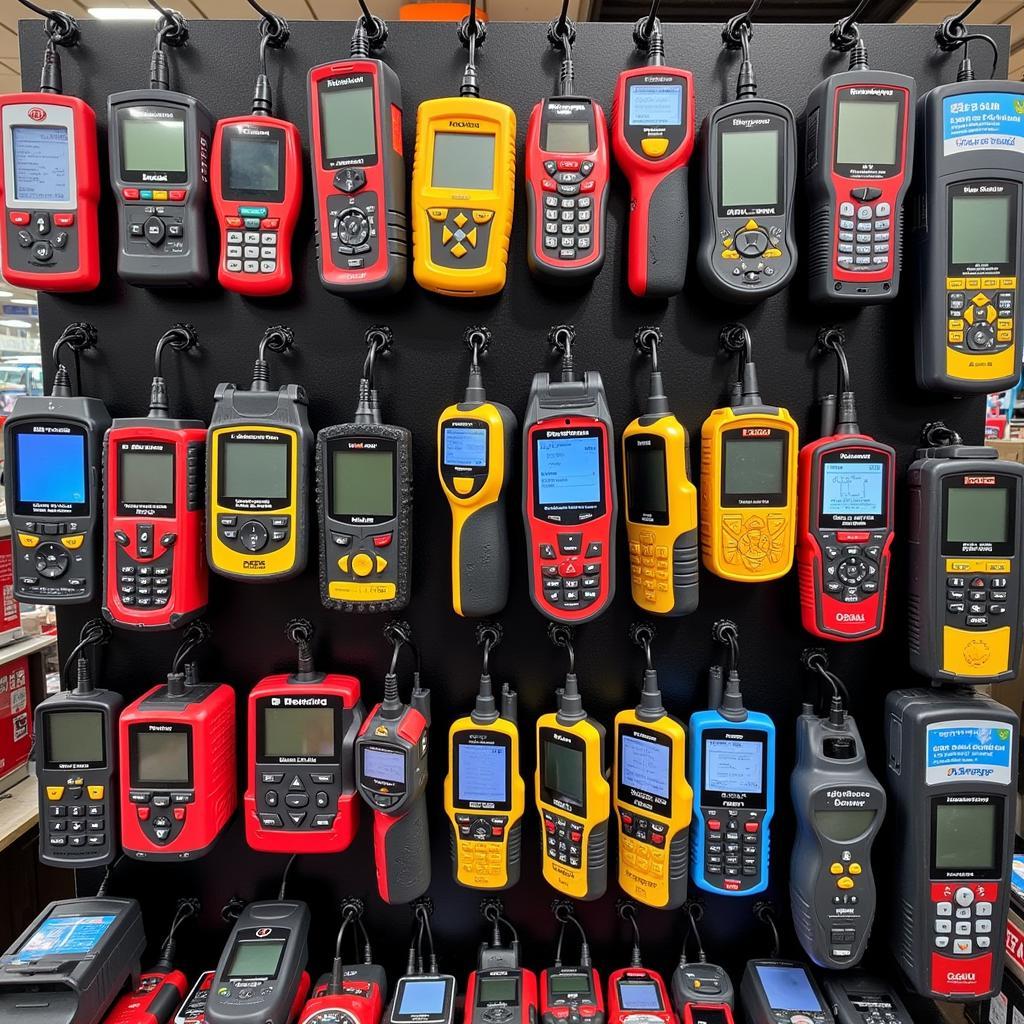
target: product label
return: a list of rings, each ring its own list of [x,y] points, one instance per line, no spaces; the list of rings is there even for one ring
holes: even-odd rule
[[[941,785],[957,779],[971,779],[1000,784],[1009,784],[1013,735],[1013,728],[1002,722],[970,720],[966,721],[947,721],[928,726],[926,740],[926,785]]]
[[[947,97],[943,101],[943,151],[946,156],[979,149],[988,149],[1024,152],[1024,95],[1005,92],[979,92],[974,94]]]
[[[992,999],[989,1004],[989,1024],[1007,1024],[1008,998],[1002,993]]]

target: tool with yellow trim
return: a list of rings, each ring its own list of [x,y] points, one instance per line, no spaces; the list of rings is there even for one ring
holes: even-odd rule
[[[1000,459],[994,447],[965,446],[957,433],[940,421],[924,426],[922,444],[907,472],[910,506],[910,576],[908,608],[911,668],[935,682],[976,684],[1007,681],[1016,677],[1021,661],[1024,597],[1024,573],[1021,568],[1022,496],[1024,492],[1024,465]]]
[[[307,520],[309,465],[312,440],[306,391],[301,385],[289,384],[272,391],[266,352],[285,353],[291,349],[295,338],[291,329],[280,325],[267,328],[260,342],[249,390],[228,382],[217,386],[207,442],[207,560],[211,570],[233,579],[264,583],[289,578],[303,572],[307,557]]]
[[[876,911],[876,891],[870,852],[886,811],[886,791],[869,769],[864,746],[855,722],[846,709],[847,693],[840,679],[829,669],[827,656],[821,650],[807,649],[800,659],[819,684],[826,683],[831,692],[827,715],[818,715],[818,699],[805,700],[797,724],[796,763],[789,783],[798,829],[790,858],[789,888],[795,932],[807,956],[820,967],[842,969],[857,965],[864,953]]]
[[[412,535],[412,441],[409,429],[382,423],[374,372],[377,358],[390,352],[393,337],[388,327],[371,327],[366,334],[368,349],[359,386],[359,398],[353,422],[322,428],[316,436],[316,483],[320,528],[320,598],[325,607],[348,611],[371,612],[402,609],[409,599]]]
[[[452,833],[451,848],[455,881],[474,889],[499,890],[509,888],[519,880],[521,863],[521,822],[525,805],[525,788],[520,769],[519,733],[516,719],[517,695],[506,682],[502,687],[499,710],[493,692],[489,666],[490,651],[501,641],[502,631],[498,624],[484,623],[477,627],[477,639],[483,646],[483,664],[475,707],[470,715],[457,719],[450,728],[448,740],[449,771],[444,783],[444,802]]]
[[[473,356],[463,402],[447,407],[440,416],[437,429],[438,474],[452,513],[453,528],[451,552],[452,598],[454,611],[461,616],[487,616],[502,611],[508,598],[510,559],[505,500],[511,473],[513,436],[517,429],[517,419],[509,407],[487,400],[479,360],[492,341],[490,331],[483,327],[471,327],[466,333],[466,343]]]
[[[776,579],[788,573],[793,563],[796,532],[796,505],[798,428],[787,409],[764,404],[759,390],[750,334],[743,324],[729,324],[721,330],[720,344],[726,352],[739,354],[737,378],[730,387],[730,406],[714,410],[702,426],[701,447],[700,525],[704,567],[719,576],[739,582],[756,583]]]
[[[51,396],[19,396],[3,425],[3,450],[6,456],[4,478],[7,514],[10,521],[14,562],[13,596],[18,600],[36,604],[76,604],[91,600],[100,588],[102,443],[112,419],[102,399],[73,394],[70,374],[59,358],[65,345],[74,353],[78,391],[82,390],[78,355],[96,344],[96,330],[91,324],[80,322],[67,325],[52,348],[56,368]]]
[[[961,17],[954,28],[948,18],[935,35],[943,51],[965,47],[956,82],[936,87],[920,98],[917,107],[916,221],[912,236],[917,274],[915,330],[916,376],[920,387],[962,393],[991,393],[1015,388],[1021,375],[1020,275],[1024,272],[1024,172],[1017,148],[1024,101],[1024,86],[1020,81],[994,80],[998,50],[988,36],[976,32],[968,36]],[[966,45],[966,38],[989,42],[993,51],[993,78],[976,81]]]
[[[689,833],[694,791],[685,778],[686,738],[684,725],[665,711],[651,652],[654,626],[636,623],[630,630],[631,639],[645,652],[646,661],[640,705],[617,713],[614,725],[614,777],[613,801],[618,824],[619,884],[625,893],[646,905],[664,909],[675,909],[686,900],[689,852]]]
[[[658,347],[662,340],[661,328],[645,327],[635,333],[636,350],[651,360],[651,374],[645,413],[628,424],[622,438],[626,517],[633,602],[650,613],[677,616],[695,611],[698,601],[697,492],[690,479],[689,434],[670,410],[662,385]]]
[[[416,281],[425,289],[454,297],[470,297],[497,294],[505,286],[510,231],[514,208],[516,116],[511,106],[480,98],[475,53],[486,37],[485,23],[476,18],[476,0],[471,0],[469,16],[459,26],[459,37],[469,53],[458,97],[442,97],[421,102],[417,112],[416,143],[412,180],[413,270]]]
[[[119,834],[117,788],[118,758],[117,723],[124,700],[119,692],[95,688],[86,650],[109,642],[111,629],[100,619],[92,619],[83,626],[78,643],[72,650],[61,674],[61,690],[42,701],[34,711],[34,735],[39,802],[39,860],[56,867],[85,868],[110,864],[117,855]],[[68,671],[73,664],[77,675],[74,687],[66,690]]]
[[[559,710],[539,717],[536,727],[537,763],[535,782],[537,808],[541,818],[543,874],[546,881],[564,895],[581,900],[597,900],[605,891],[607,883],[610,796],[607,770],[605,766],[605,728],[584,711],[575,670],[575,656],[571,628],[551,622],[547,630],[552,643],[567,649],[570,665],[564,686],[555,691]]]

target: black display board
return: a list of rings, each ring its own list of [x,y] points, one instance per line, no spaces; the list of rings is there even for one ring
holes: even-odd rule
[[[433,747],[430,788],[436,938],[443,965],[464,978],[483,932],[478,893],[458,888],[451,879],[442,795],[448,724],[471,707],[480,669],[473,625],[450,612],[449,513],[434,470],[437,413],[463,393],[469,357],[461,342],[467,325],[486,323],[495,339],[484,368],[489,394],[522,415],[533,371],[551,363],[545,335],[552,324],[572,322],[578,330],[577,367],[601,370],[619,431],[640,411],[648,377],[631,341],[637,325],[662,325],[665,384],[674,410],[696,439],[704,417],[721,401],[735,364],[716,357],[719,328],[739,316],[751,327],[765,400],[789,408],[807,439],[818,429],[814,398],[833,387],[835,364],[811,358],[815,333],[822,324],[843,323],[863,428],[896,447],[902,478],[923,422],[942,417],[973,444],[981,440],[984,402],[919,393],[912,373],[911,278],[896,303],[854,311],[810,308],[802,272],[788,289],[746,312],[709,298],[692,271],[683,296],[649,305],[630,298],[625,285],[626,183],[616,175],[609,204],[608,260],[591,289],[570,294],[542,289],[528,274],[525,255],[525,201],[519,184],[507,287],[496,299],[460,302],[425,293],[411,281],[397,298],[358,303],[327,293],[317,283],[309,179],[296,243],[297,281],[290,296],[255,302],[221,291],[153,292],[124,285],[115,277],[115,210],[108,194],[103,200],[103,284],[90,296],[40,297],[44,362],[51,381],[49,349],[66,322],[86,318],[99,328],[100,347],[84,361],[85,390],[105,399],[114,417],[145,413],[155,341],[179,319],[197,325],[201,351],[165,359],[172,413],[208,419],[217,382],[247,380],[263,328],[282,321],[295,329],[297,350],[272,362],[273,382],[299,381],[307,385],[313,429],[352,418],[367,326],[386,322],[394,328],[395,349],[377,372],[385,418],[413,430],[415,479],[413,592],[407,614],[422,652],[424,680],[433,690]],[[789,930],[788,859],[794,825],[788,798],[794,727],[806,681],[797,657],[814,640],[800,628],[796,574],[766,585],[738,585],[702,572],[700,609],[690,617],[658,623],[655,654],[668,709],[684,719],[705,704],[706,668],[720,653],[711,640],[711,622],[727,614],[738,622],[747,705],[770,714],[778,726],[777,816],[773,827],[771,890],[788,954],[799,953]],[[358,674],[368,704],[378,699],[390,650],[380,634],[386,618],[324,611],[318,600],[314,536],[312,565],[300,579],[267,586],[237,584],[212,576],[208,617],[215,637],[202,657],[204,678],[231,681],[242,711],[249,688],[264,675],[292,668],[295,653],[283,634],[286,619],[305,614],[317,624],[317,664]],[[219,915],[226,899],[274,896],[285,857],[248,851],[237,817],[210,855],[191,865],[124,864],[112,891],[142,897],[150,938],[157,942],[177,894],[198,893],[203,901],[202,924],[179,947],[190,969],[212,966],[226,932]],[[311,969],[327,969],[340,899],[349,893],[367,898],[367,920],[382,959],[395,971],[403,965],[412,913],[380,904],[373,882],[369,817],[344,855],[299,860],[289,894],[311,901],[315,920]],[[514,579],[493,670],[518,685],[528,794],[533,794],[533,725],[550,708],[567,660],[546,641],[545,622],[528,600],[517,481],[511,504]],[[887,632],[876,641],[832,647],[832,667],[846,680],[876,774],[885,772],[881,714],[886,690],[915,683],[906,654],[906,547],[899,539],[894,547]],[[188,48],[170,53],[173,86],[200,97],[216,117],[249,111],[259,38],[255,21],[194,22]],[[616,711],[637,701],[642,655],[627,639],[628,626],[640,618],[621,575],[618,592],[607,614],[577,631],[578,671],[587,709],[610,728]],[[102,176],[106,182],[106,96],[148,83],[152,28],[87,22],[79,49],[63,58],[65,87],[95,107],[101,130]],[[560,58],[548,46],[543,24],[491,24],[479,61],[482,95],[514,106],[520,151],[533,103],[553,92]],[[756,25],[753,53],[760,93],[801,109],[819,78],[846,67],[848,57],[829,53],[826,25]],[[422,99],[456,93],[466,54],[449,25],[395,24],[384,55],[403,80],[405,149],[411,172],[416,106]],[[347,55],[352,24],[297,22],[286,50],[268,55],[277,113],[298,123],[307,146],[306,71],[317,64]],[[698,118],[733,95],[739,56],[723,52],[719,25],[666,25],[666,61],[694,71]],[[549,962],[553,949],[552,891],[541,882],[538,821],[530,796],[525,820],[523,881],[504,900],[534,967]],[[921,92],[955,78],[958,56],[939,53],[930,26],[869,26],[864,30],[871,66],[913,74]],[[116,632],[103,661],[102,681],[131,699],[163,678],[179,635]],[[574,50],[579,90],[596,96],[609,112],[617,71],[638,61],[627,24],[583,24]],[[733,965],[768,952],[768,932],[751,915],[751,898],[708,897],[703,933],[709,956]],[[603,970],[626,963],[628,929],[616,919],[614,867],[606,897],[581,909]],[[668,970],[678,955],[684,916],[644,910],[640,916],[649,963]],[[36,89],[43,41],[41,22],[21,23],[21,56],[26,88]],[[65,652],[98,605],[61,610],[58,631]],[[871,955],[886,957],[884,901]],[[905,490],[897,491],[898,528],[905,526]],[[1005,55],[1010,35],[1003,27],[991,30]],[[880,844],[874,861],[884,880],[885,852]],[[92,872],[80,880],[85,893],[98,881]],[[977,51],[978,71],[987,72],[987,53]]]

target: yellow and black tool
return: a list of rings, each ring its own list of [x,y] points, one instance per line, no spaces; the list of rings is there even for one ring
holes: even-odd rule
[[[646,612],[678,617],[696,610],[698,601],[697,491],[690,479],[688,432],[670,410],[663,390],[658,348],[663,336],[659,327],[643,327],[635,333],[637,351],[651,360],[651,376],[645,412],[626,427],[622,439],[626,508],[626,520],[633,601]]]
[[[449,732],[448,749],[449,770],[444,783],[445,808],[452,831],[451,848],[455,881],[469,888],[498,891],[509,888],[519,880],[521,864],[521,821],[525,807],[525,786],[520,770],[519,732],[516,720],[517,694],[506,682],[501,689],[500,710],[493,694],[489,665],[490,653],[502,638],[501,626],[486,622],[477,627],[477,637],[484,649],[479,688],[473,713],[454,721]]]
[[[683,772],[686,762],[686,736],[683,724],[665,711],[650,648],[656,630],[650,624],[637,624],[630,628],[631,639],[645,651],[646,663],[639,706],[618,712],[614,725],[614,782],[613,799],[619,832],[619,885],[626,894],[647,905],[664,909],[676,909],[686,901],[689,851],[689,831],[694,793]]]
[[[466,342],[473,356],[463,402],[446,407],[439,418],[437,432],[438,475],[451,509],[453,525],[451,550],[452,600],[454,611],[461,616],[480,617],[499,613],[504,607],[508,598],[510,560],[505,501],[511,471],[513,438],[518,426],[514,413],[506,406],[487,400],[479,361],[490,345],[491,335],[485,327],[471,327],[466,333]]]
[[[723,350],[740,354],[737,379],[730,385],[730,406],[714,410],[701,427],[701,543],[704,568],[726,579],[753,584],[783,577],[792,567],[795,546],[797,465],[799,442],[797,425],[786,409],[764,404],[759,390],[749,331],[742,323],[724,326],[719,339]]]

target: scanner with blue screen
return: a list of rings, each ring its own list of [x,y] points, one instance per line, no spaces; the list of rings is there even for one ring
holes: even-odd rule
[[[421,900],[414,907],[414,929],[408,952],[408,970],[398,981],[393,998],[384,1015],[384,1024],[453,1024],[457,985],[454,976],[439,972],[430,923],[430,904]]]
[[[799,1024],[834,1024],[834,1019],[814,979],[805,965],[797,962],[770,959],[748,961],[741,981],[741,1000],[748,1024],[789,1024],[795,1020]]]

